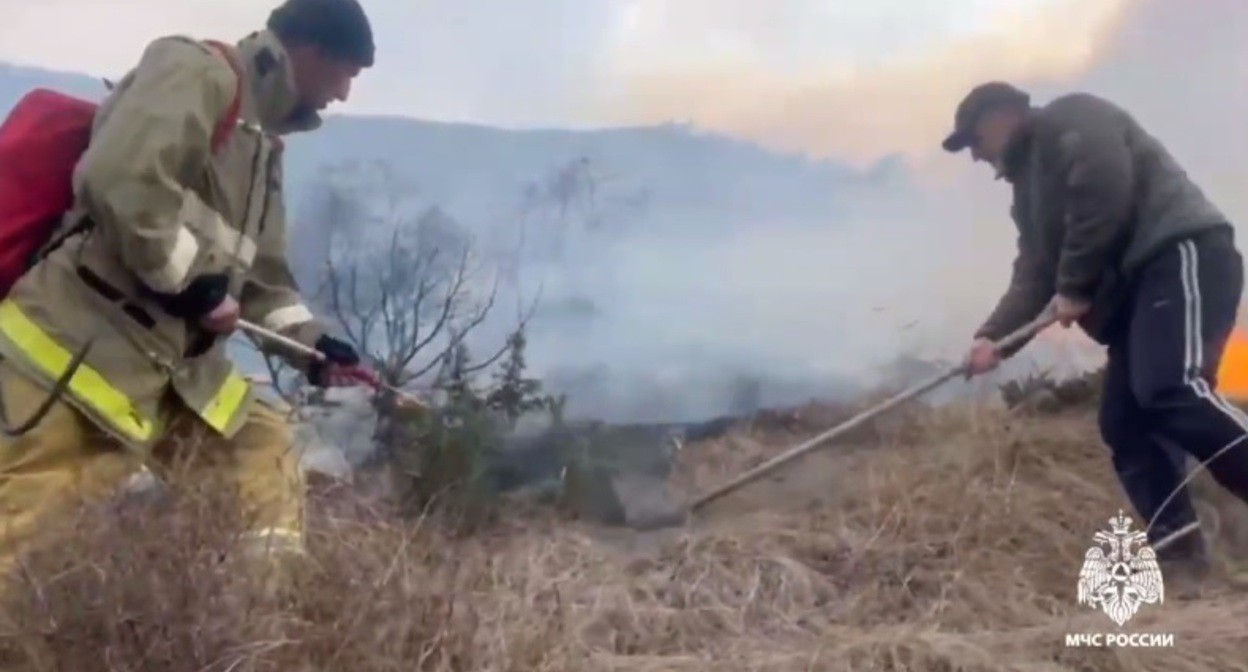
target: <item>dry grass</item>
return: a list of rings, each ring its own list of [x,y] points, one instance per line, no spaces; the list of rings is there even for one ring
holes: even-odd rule
[[[16,670],[145,670],[174,672],[450,670],[763,670],[1202,671],[1242,669],[1248,649],[1248,599],[1218,582],[1205,599],[1147,607],[1123,629],[1175,633],[1174,649],[1067,649],[1064,633],[1115,630],[1108,618],[1075,605],[1075,578],[1092,533],[1123,505],[1090,417],[1083,414],[1014,418],[992,411],[952,410],[915,414],[884,443],[839,454],[833,447],[790,470],[785,483],[766,482],[718,504],[692,530],[682,531],[645,552],[626,553],[599,540],[596,532],[532,512],[512,511],[497,529],[465,539],[450,538],[430,522],[403,524],[341,492],[320,496],[311,543],[314,563],[295,575],[293,596],[255,598],[256,586],[229,552],[231,527],[212,498],[101,511],[83,520],[76,537],[35,558],[0,622],[0,668]],[[768,440],[764,433],[684,450],[683,480],[702,487],[787,445]]]

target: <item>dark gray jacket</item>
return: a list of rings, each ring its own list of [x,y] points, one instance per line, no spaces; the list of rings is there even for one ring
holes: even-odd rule
[[[1059,98],[1035,110],[1007,145],[1002,174],[1013,186],[1014,201],[1010,212],[1018,230],[1018,248],[1009,287],[976,335],[996,340],[1027,323],[1039,313],[1055,293],[1092,302],[1092,308],[1079,324],[1093,339],[1105,344],[1107,326],[1128,299],[1127,289],[1134,273],[1165,245],[1205,229],[1230,226],[1224,214],[1210,202],[1158,140],[1147,133],[1127,112],[1107,100],[1077,92]]]

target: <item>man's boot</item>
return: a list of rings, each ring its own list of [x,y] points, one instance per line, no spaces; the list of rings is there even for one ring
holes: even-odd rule
[[[1156,550],[1158,562],[1160,566],[1166,595],[1181,599],[1199,597],[1212,569],[1204,533],[1196,522],[1151,542],[1151,546]]]

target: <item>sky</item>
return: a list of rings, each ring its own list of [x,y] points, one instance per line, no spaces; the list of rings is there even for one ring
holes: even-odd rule
[[[1089,33],[1119,4],[1118,0],[876,0],[870,3],[821,0],[365,0],[376,31],[379,65],[360,79],[354,97],[343,111],[390,113],[509,126],[578,126],[651,121],[663,117],[696,117],[704,123],[767,136],[791,148],[835,149],[831,129],[816,132],[814,118],[799,109],[826,104],[818,98],[896,86],[897,81],[973,59],[981,51],[957,46],[995,40],[1001,44],[989,47],[997,67],[1058,70],[1085,55]],[[147,40],[162,34],[184,31],[205,38],[235,38],[262,24],[272,4],[245,0],[0,0],[5,20],[0,28],[0,60],[116,77],[133,62]],[[1066,45],[1037,59],[1033,38],[1020,39],[1020,19],[1032,12],[1078,24],[1064,38]],[[791,106],[804,129],[784,131],[773,126],[778,111]],[[864,77],[878,71],[888,79],[880,83],[866,82]],[[909,91],[923,100],[928,91]]]
[[[935,149],[935,140],[948,125],[958,97],[979,80],[1001,78],[1041,85],[1077,82],[1104,61],[1138,59],[1141,51],[1184,60],[1221,47],[1203,42],[1205,33],[1244,25],[1245,4],[1229,0],[875,0],[869,3],[826,0],[364,0],[376,33],[379,64],[360,77],[343,112],[392,114],[511,127],[586,127],[680,121],[754,140],[773,148],[863,164],[900,152],[918,164],[936,162],[938,178],[951,163]],[[126,71],[150,38],[174,32],[221,39],[239,37],[264,23],[272,3],[243,0],[0,0],[0,60],[115,77]],[[1169,94],[1146,83],[1157,74],[1125,71],[1104,82],[1111,91],[1150,94],[1154,103]],[[1159,21],[1132,29],[1132,21],[1169,12],[1187,16],[1187,30],[1179,34]],[[1137,40],[1144,33],[1170,51]]]
[[[991,305],[1007,278],[1014,237],[1007,217],[1008,191],[985,167],[938,150],[960,96],[980,80],[1007,79],[1028,89],[1040,103],[1068,90],[1092,90],[1124,105],[1167,146],[1236,224],[1248,219],[1248,190],[1242,189],[1248,152],[1248,4],[1242,0],[449,0],[365,0],[377,33],[378,65],[360,78],[343,112],[393,114],[512,127],[590,127],[677,121],[746,138],[771,148],[866,166],[887,157],[901,157],[922,184],[925,200],[907,212],[915,221],[883,237],[869,214],[822,238],[803,231],[786,238],[728,240],[704,261],[708,274],[724,263],[765,265],[767,277],[737,275],[723,290],[725,297],[763,307],[753,316],[778,326],[759,341],[773,343],[798,316],[773,299],[783,291],[801,306],[856,299],[863,314],[884,303],[908,321],[940,325],[941,334],[960,340]],[[238,37],[263,23],[271,4],[249,0],[0,0],[0,60],[115,77],[126,70],[150,38],[174,31],[211,39]],[[842,293],[866,268],[880,278],[895,272],[896,282],[877,286],[869,297]],[[881,336],[855,325],[862,349]],[[829,315],[815,317],[824,331],[843,328]],[[794,350],[814,347],[818,334],[804,334]],[[927,339],[944,348],[948,339]]]

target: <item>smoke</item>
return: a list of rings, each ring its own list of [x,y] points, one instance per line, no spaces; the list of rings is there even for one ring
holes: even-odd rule
[[[1031,91],[1038,104],[1071,90],[1092,90],[1124,105],[1161,138],[1236,224],[1248,214],[1248,200],[1241,187],[1247,138],[1240,127],[1248,114],[1247,5],[1231,2],[1186,3],[1179,0],[1137,0],[1133,2],[1053,2],[1031,11],[999,16],[986,28],[960,40],[868,66],[818,69],[774,68],[756,56],[767,49],[729,48],[683,67],[646,60],[643,42],[634,53],[618,46],[613,94],[585,103],[586,114],[620,123],[651,123],[677,119],[750,139],[766,146],[868,167],[886,158],[896,162],[908,178],[855,192],[848,220],[796,225],[762,221],[744,230],[667,253],[639,244],[622,253],[628,291],[617,292],[610,322],[584,340],[619,370],[640,367],[654,378],[667,371],[680,395],[616,393],[614,411],[659,413],[722,408],[734,374],[807,382],[787,392],[840,382],[868,386],[878,381],[881,369],[901,354],[944,360],[960,355],[971,334],[1006,286],[1016,238],[1008,215],[1009,185],[992,179],[991,169],[938,150],[958,99],[976,82],[1005,78]],[[1102,361],[1102,351],[1077,331],[1049,331],[995,379],[1052,366],[1059,376],[1077,373]],[[793,30],[748,14],[741,23],[757,23],[754,47]],[[566,343],[550,349],[567,354]]]
[[[1234,0],[1035,0],[926,3],[880,0],[884,10],[866,11],[864,3],[634,0],[626,3],[553,1],[501,9],[499,3],[372,3],[384,60],[360,82],[361,99],[394,112],[491,123],[561,125],[646,124],[679,121],[864,171],[826,194],[845,215],[826,221],[757,220],[714,232],[714,221],[646,230],[612,241],[609,249],[581,250],[580,268],[566,282],[579,285],[601,317],[576,330],[540,334],[531,341],[533,365],[554,379],[576,384],[583,411],[632,420],[715,414],[731,406],[735,391],[761,378],[760,404],[871,384],[898,354],[936,359],[956,357],[1006,284],[1014,247],[1007,184],[992,179],[990,169],[938,150],[958,100],[975,82],[1004,78],[1030,90],[1039,103],[1076,88],[1102,94],[1125,105],[1172,150],[1197,181],[1236,223],[1248,216],[1248,194],[1242,189],[1248,103],[1248,4]],[[6,13],[0,57],[78,69],[88,60],[114,75],[130,64],[146,39],[98,40],[98,26],[124,23],[145,36],[197,25],[214,37],[236,36],[257,26],[269,8],[239,1],[104,4],[75,0],[0,2]],[[1086,366],[1088,354],[1074,332],[1058,332],[1027,350],[1032,355]],[[889,167],[882,180],[868,177],[881,164]]]
[[[690,119],[700,126],[756,140],[774,148],[866,163],[897,151],[918,157],[930,152],[949,123],[959,96],[983,79],[1066,79],[1086,68],[1123,11],[1123,1],[1088,2],[1057,0],[1037,6],[983,13],[984,28],[922,49],[901,49],[877,62],[860,65],[849,59],[828,61],[801,54],[798,48],[787,46],[804,31],[797,19],[811,20],[818,3],[790,3],[790,11],[801,5],[808,11],[787,21],[784,13],[768,18],[758,16],[768,5],[743,1],[741,15],[720,10],[714,15],[733,19],[723,32],[751,48],[708,50],[678,60],[666,49],[657,59],[646,56],[653,44],[685,33],[696,18],[705,19],[711,10],[700,2],[682,3],[680,10],[657,14],[666,23],[664,32],[645,31],[646,40],[620,42],[607,61],[605,76],[614,81],[612,92],[586,102],[587,113],[596,118],[624,123]],[[894,24],[903,25],[917,19],[897,17]],[[787,61],[774,58],[776,53],[792,55]]]

